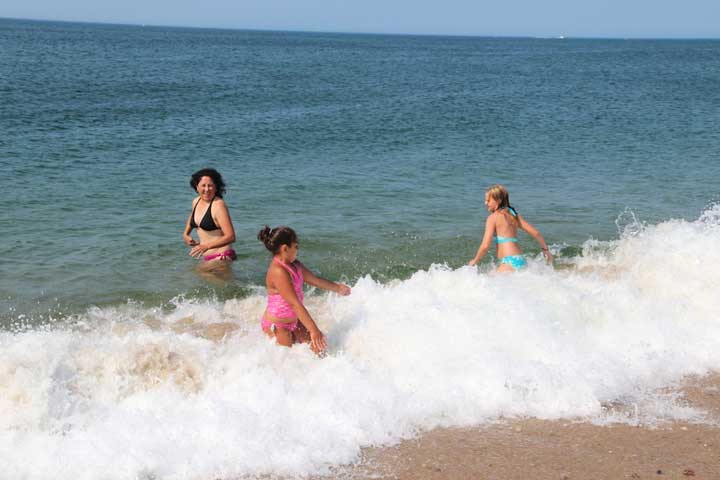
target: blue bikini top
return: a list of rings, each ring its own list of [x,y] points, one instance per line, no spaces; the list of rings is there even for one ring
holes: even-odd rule
[[[501,243],[514,242],[518,242],[518,241],[517,237],[510,237],[494,236],[494,238],[495,242],[499,244]]]
[[[507,237],[497,236],[497,235],[493,237],[494,241],[498,244],[512,242],[518,242],[518,241],[517,237]],[[513,217],[517,217],[517,213],[513,207],[508,206],[507,208],[510,213]]]

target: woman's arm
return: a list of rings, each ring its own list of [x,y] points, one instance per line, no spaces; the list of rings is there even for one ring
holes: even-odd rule
[[[495,231],[495,215],[493,214],[487,218],[486,223],[485,230],[482,241],[476,254],[475,257],[468,262],[468,265],[472,266],[476,265],[489,250],[492,245],[492,238]]]
[[[302,268],[304,281],[312,286],[337,293],[344,296],[351,294],[351,289],[347,285],[330,281],[316,275],[299,261],[294,262],[301,268]]]
[[[541,234],[535,227],[525,220],[522,216],[518,215],[519,226],[536,240],[536,242],[540,245],[548,263],[552,264],[553,257],[548,248],[543,236]]]
[[[195,246],[199,243],[191,237],[190,234],[192,230],[191,223],[191,219],[194,212],[194,208],[197,200],[199,202],[199,198],[194,200],[191,204],[191,212],[188,217],[185,226],[183,233],[183,238],[185,243],[189,246]]]
[[[290,305],[300,321],[309,332],[311,339],[311,346],[315,352],[320,352],[326,349],[326,343],[323,333],[319,329],[307,310],[297,296],[293,287],[290,275],[284,268],[277,266],[271,266],[269,273],[270,281],[272,285],[286,302]]]
[[[222,236],[214,238],[206,243],[202,243],[198,244],[191,250],[190,255],[195,256],[201,255],[209,249],[221,247],[235,242],[236,238],[234,230],[226,204],[223,200],[217,199],[213,204],[215,208],[213,219],[222,232]]]

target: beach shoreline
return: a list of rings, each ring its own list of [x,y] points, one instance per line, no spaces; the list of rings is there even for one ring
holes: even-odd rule
[[[355,465],[335,469],[330,476],[313,478],[426,480],[445,479],[529,479],[539,480],[582,479],[687,479],[719,479],[720,472],[720,374],[715,373],[701,378],[687,378],[679,392],[688,406],[706,412],[708,423],[665,421],[652,425],[615,423],[607,425],[596,425],[578,420],[509,419],[492,425],[472,428],[438,428],[393,446],[366,448]]]

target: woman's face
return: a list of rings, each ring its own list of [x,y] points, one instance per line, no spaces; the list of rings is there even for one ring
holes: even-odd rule
[[[497,210],[499,204],[498,201],[493,198],[487,193],[485,195],[485,203],[486,207],[489,212],[493,212]]]
[[[197,185],[197,191],[203,200],[208,201],[212,200],[216,194],[216,187],[211,177],[207,176],[203,176],[200,180]]]

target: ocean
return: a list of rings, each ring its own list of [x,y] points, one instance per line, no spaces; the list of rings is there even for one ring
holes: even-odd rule
[[[676,420],[711,421],[663,389],[720,368],[720,113],[720,40],[648,40],[496,38],[247,31],[0,20],[0,157],[3,212],[0,222],[8,251],[0,260],[0,457],[7,478],[237,478],[256,475],[311,475],[357,460],[361,447],[387,445],[439,426],[477,426],[515,417],[582,419],[597,423]],[[307,289],[308,308],[328,337],[330,355],[320,361],[305,348],[280,349],[258,330],[265,300],[264,277],[270,256],[255,236],[264,224],[293,226],[301,240],[300,259],[318,274],[353,287],[349,298]],[[198,275],[181,236],[195,194],[188,184],[190,173],[207,166],[219,169],[227,185],[226,201],[237,232],[232,280],[213,283]],[[554,269],[543,264],[539,248],[527,234],[519,238],[531,266],[520,274],[496,275],[491,254],[476,269],[464,266],[478,248],[486,216],[483,191],[496,182],[508,186],[512,205],[541,231],[556,257]]]

